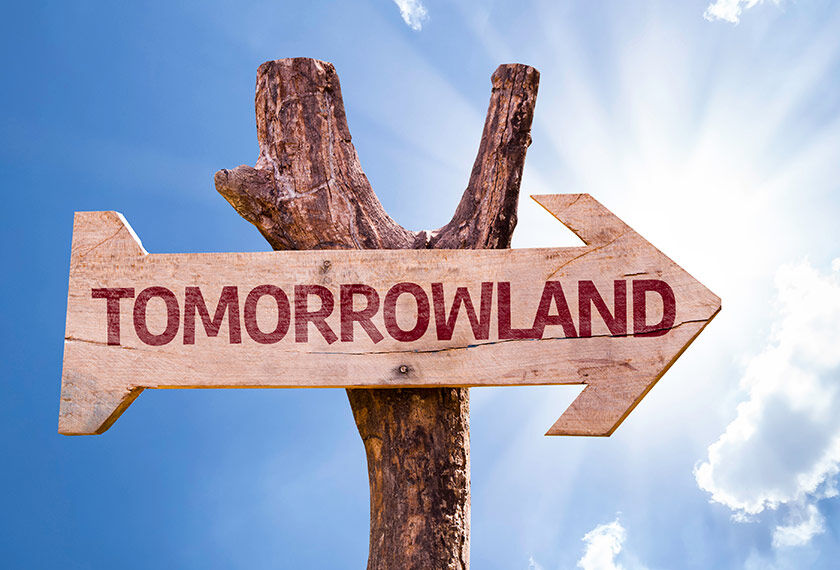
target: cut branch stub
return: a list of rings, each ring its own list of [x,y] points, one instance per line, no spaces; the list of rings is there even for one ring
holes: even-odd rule
[[[407,231],[387,215],[363,172],[348,129],[338,77],[332,64],[303,57],[267,62],[258,68],[255,104],[260,152],[255,168],[244,166],[215,173],[216,188],[244,218],[255,225],[274,249],[404,249],[415,248],[473,249],[509,247],[515,225],[518,196],[540,74],[528,65],[501,65],[492,76],[493,89],[478,152],[466,189],[451,221],[433,233]],[[469,391],[464,388],[424,388],[416,389],[352,389],[347,391],[356,424],[365,446],[369,470],[371,512],[369,569],[407,568],[435,568],[465,570],[469,567],[470,464],[469,459]]]
[[[539,83],[539,71],[524,65],[501,65],[492,76],[492,92],[478,153],[470,177],[469,184],[450,222],[439,230],[431,242],[432,247],[442,249],[493,249],[509,247],[515,224],[519,190],[526,152],[531,141],[530,132]]]
[[[415,234],[404,229],[387,215],[374,193],[360,165],[347,125],[338,77],[332,64],[305,58],[296,58],[266,62],[259,67],[255,101],[257,129],[260,152],[255,168],[245,166],[217,172],[215,178],[217,189],[245,219],[254,224],[275,249],[397,249],[411,247]]]

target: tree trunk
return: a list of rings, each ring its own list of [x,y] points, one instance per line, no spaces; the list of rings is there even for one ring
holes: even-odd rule
[[[374,193],[360,165],[346,121],[338,77],[332,64],[305,57],[266,62],[258,68],[255,103],[260,153],[255,168],[244,166],[215,173],[216,188],[244,218],[255,225],[274,249],[309,249],[508,248],[515,225],[518,194],[540,74],[533,68],[518,64],[500,66],[492,76],[492,94],[479,149],[468,186],[450,223],[432,233],[407,231],[387,215]],[[368,569],[468,569],[470,512],[469,391],[464,388],[422,388],[418,389],[347,389],[348,397],[367,455],[370,485],[370,543]]]

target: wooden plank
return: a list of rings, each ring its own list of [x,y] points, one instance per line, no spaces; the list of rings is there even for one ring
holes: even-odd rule
[[[586,384],[586,388],[547,434],[609,435],[720,309],[721,300],[587,194],[533,197],[584,241],[584,247],[505,250],[348,250],[239,253],[148,254],[122,216],[114,212],[77,212],[73,233],[59,430],[63,434],[103,433],[145,388],[348,387],[397,387]],[[463,300],[468,294],[473,312],[461,301],[456,319],[451,313],[456,294]]]

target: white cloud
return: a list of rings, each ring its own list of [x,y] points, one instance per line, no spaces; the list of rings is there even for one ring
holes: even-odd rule
[[[784,526],[779,526],[774,530],[772,544],[776,548],[799,546],[805,545],[815,536],[825,531],[825,521],[815,505],[809,503],[799,512],[794,514],[789,524]]]
[[[529,563],[528,570],[544,570],[542,566],[535,560],[533,556],[529,556]]]
[[[775,527],[773,542],[776,547],[803,545],[824,530],[823,519],[815,506],[818,500],[837,495],[836,476],[840,468],[840,400],[840,262],[834,261],[831,274],[822,275],[807,262],[783,267],[777,272],[777,317],[770,341],[764,350],[747,363],[741,386],[750,397],[737,407],[737,415],[717,441],[709,446],[707,459],[695,467],[695,477],[700,488],[711,494],[711,500],[733,509],[735,521],[753,520],[762,512],[784,507],[787,514],[786,524]]]
[[[412,29],[416,31],[420,31],[424,22],[428,19],[428,13],[425,7],[420,0],[393,0],[399,8],[401,16],[405,23]]]
[[[744,10],[749,9],[763,2],[763,0],[715,0],[715,2],[709,5],[704,13],[704,18],[710,21],[717,20],[724,20],[736,24],[740,22],[740,16]],[[774,0],[774,3],[778,4],[778,0]]]
[[[586,543],[586,550],[577,565],[584,570],[622,570],[623,566],[615,560],[621,550],[626,537],[626,531],[617,519],[611,523],[599,525],[585,535],[582,540]]]

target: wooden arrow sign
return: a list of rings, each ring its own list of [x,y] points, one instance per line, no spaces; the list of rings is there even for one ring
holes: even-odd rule
[[[122,215],[114,212],[78,212],[74,220],[59,425],[62,434],[96,434],[104,432],[145,388],[364,387],[399,387],[585,384],[585,389],[546,434],[609,436],[720,309],[720,299],[587,194],[534,196],[536,200],[584,241],[584,247],[501,250],[348,250],[241,253],[148,254]]]

